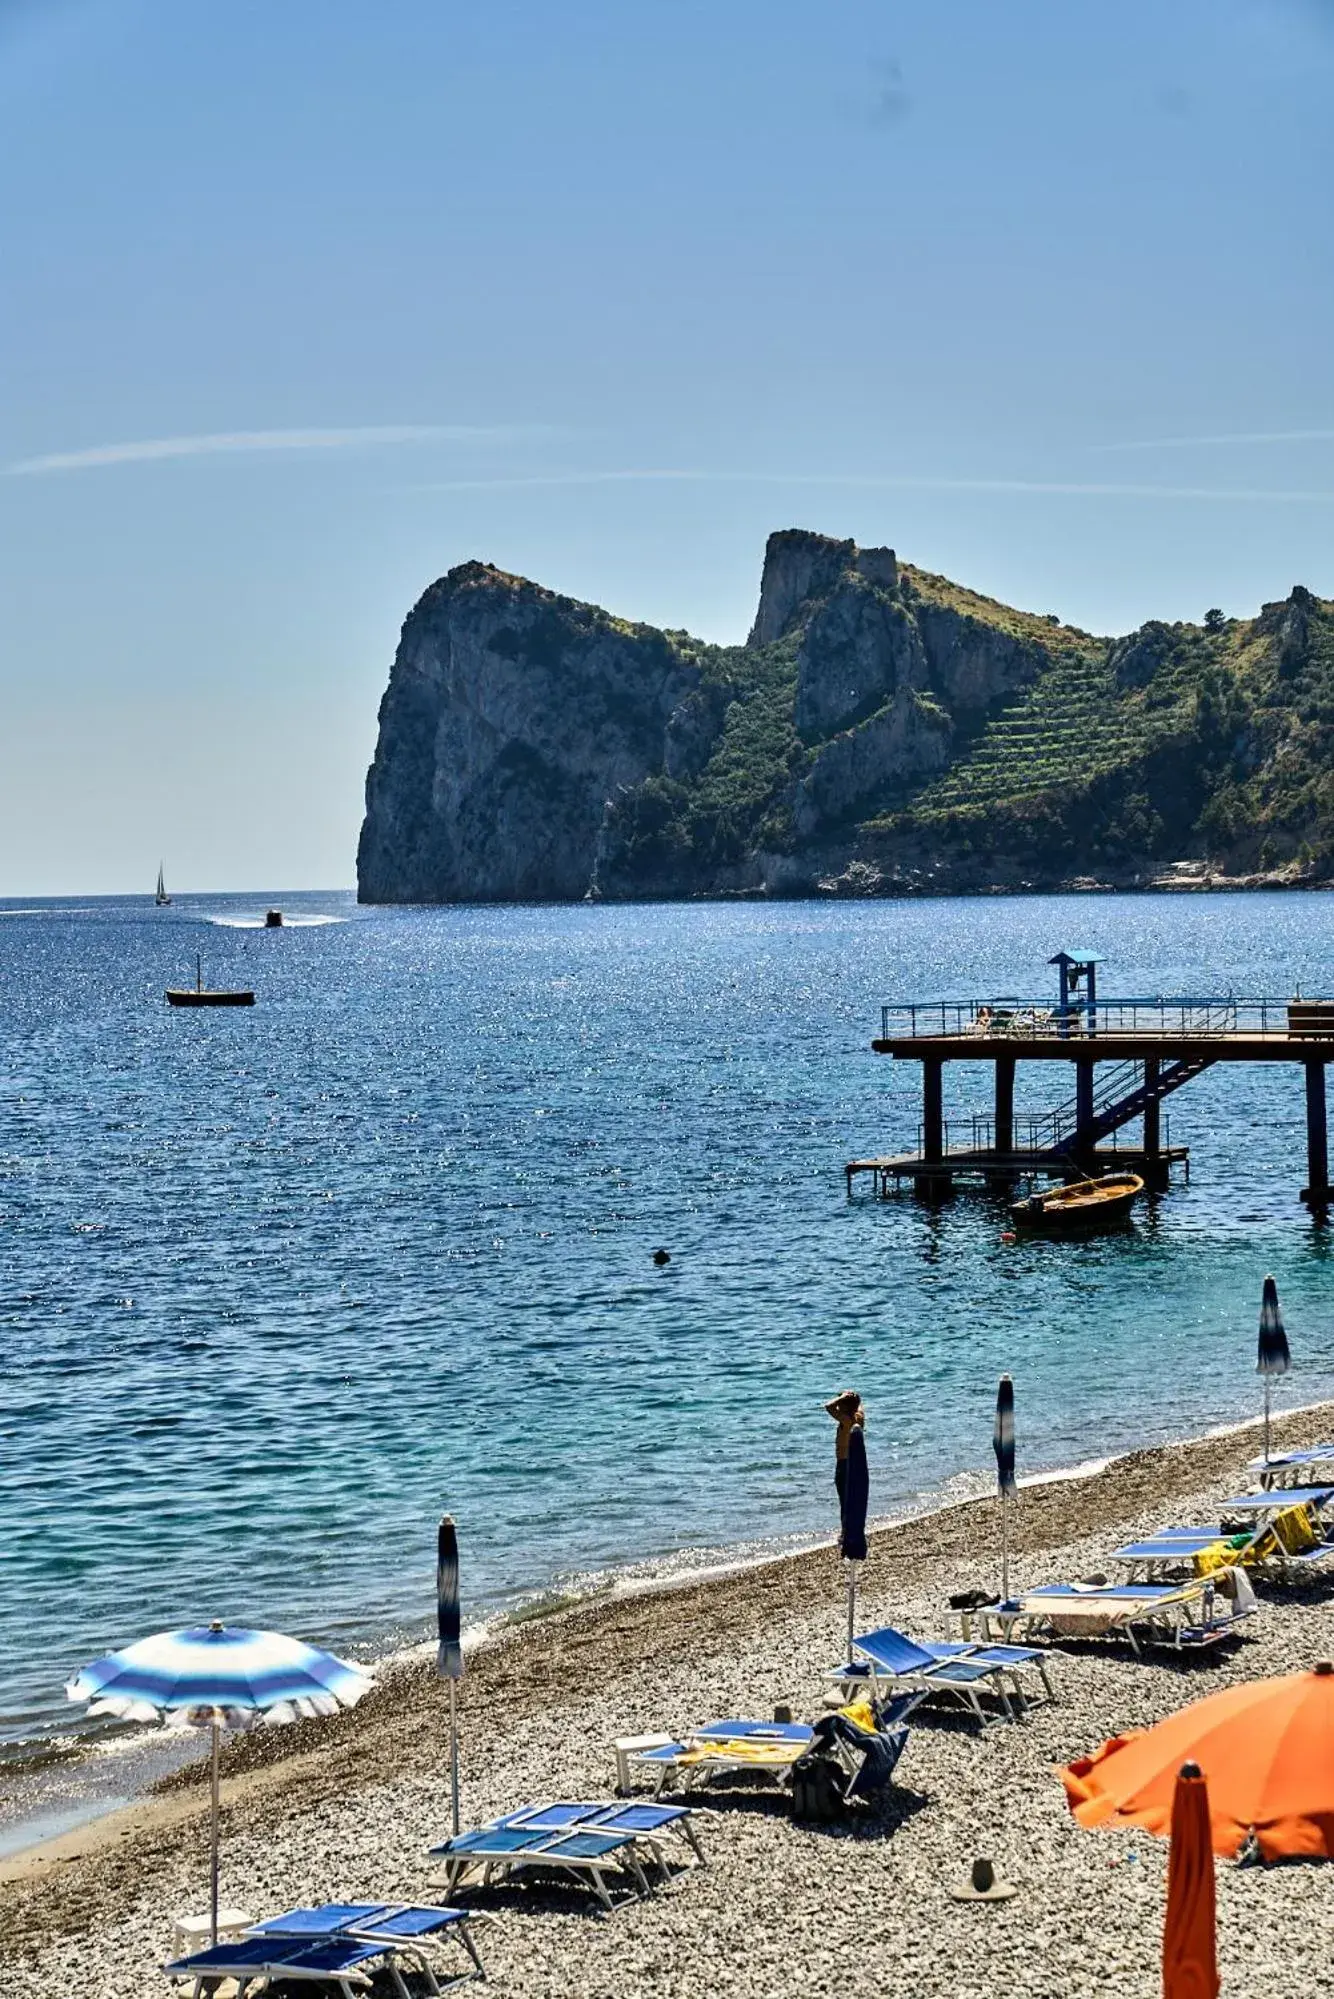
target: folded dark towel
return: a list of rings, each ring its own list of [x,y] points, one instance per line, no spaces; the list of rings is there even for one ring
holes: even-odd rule
[[[948,1599],[948,1608],[955,1611],[970,1611],[999,1604],[1000,1599],[996,1593],[978,1589],[974,1589],[951,1595]]]

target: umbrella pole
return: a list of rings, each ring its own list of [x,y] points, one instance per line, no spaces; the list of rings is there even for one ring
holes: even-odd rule
[[[1002,1602],[1008,1602],[1010,1595],[1009,1572],[1009,1501],[1007,1496],[1002,1495],[1001,1502],[1002,1583]]]
[[[450,1715],[452,1825],[453,1835],[458,1836],[460,1829],[459,1774],[459,1759],[457,1725],[457,1703],[456,1698],[457,1682],[451,1678],[449,1685]]]
[[[1263,1378],[1264,1396],[1264,1462],[1267,1470],[1270,1460],[1270,1377],[1266,1373]]]
[[[847,1643],[845,1656],[848,1663],[852,1662],[855,1633],[858,1567],[855,1562],[847,1565],[848,1582],[847,1587]]]
[[[215,1713],[212,1723],[211,1786],[212,1813],[210,1921],[211,1945],[216,1946],[218,1939],[219,1887],[219,1823],[220,1791],[219,1774],[220,1726]]]

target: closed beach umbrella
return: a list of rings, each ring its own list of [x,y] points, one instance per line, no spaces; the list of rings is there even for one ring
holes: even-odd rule
[[[1264,1381],[1264,1458],[1267,1466],[1270,1458],[1270,1394],[1273,1379],[1286,1373],[1290,1366],[1290,1354],[1273,1275],[1264,1278],[1259,1331],[1257,1369]]]
[[[869,1476],[864,1433],[861,1425],[852,1429],[848,1442],[844,1488],[841,1496],[840,1551],[843,1560],[858,1564],[867,1558],[868,1550],[866,1527],[869,1498]]]
[[[370,1687],[366,1673],[331,1654],[286,1635],[214,1624],[209,1626],[153,1635],[94,1661],[66,1686],[69,1699],[90,1702],[89,1714],[141,1721],[179,1714],[194,1725],[210,1727],[212,1738],[211,1935],[217,1941],[219,1858],[219,1740],[222,1729],[247,1727],[258,1719],[275,1724],[330,1714],[355,1704]]]
[[[840,1555],[848,1565],[847,1656],[850,1661],[855,1630],[858,1566],[868,1555],[866,1527],[869,1498],[869,1475],[863,1426],[859,1423],[853,1426],[848,1439],[845,1471],[840,1493]]]
[[[1263,1859],[1334,1856],[1334,1667],[1325,1661],[1310,1671],[1234,1686],[1185,1707],[1151,1729],[1118,1736],[1060,1773],[1074,1815],[1082,1825],[1137,1825],[1161,1837],[1169,1833],[1181,1764],[1195,1762],[1207,1781],[1211,1847],[1215,1854],[1233,1858],[1253,1833]]]
[[[858,1393],[848,1388],[824,1405],[827,1414],[836,1422],[835,1481],[840,1513],[839,1552],[848,1565],[847,1612],[847,1658],[851,1659],[856,1613],[857,1565],[867,1557],[866,1527],[869,1483],[864,1431],[865,1412]]]
[[[997,1464],[998,1488],[1001,1506],[1002,1542],[1002,1601],[1009,1600],[1009,1502],[1016,1496],[1014,1405],[1014,1392],[1012,1378],[1007,1374],[1001,1377],[998,1387],[993,1434],[993,1446]]]
[[[1215,1879],[1206,1782],[1197,1764],[1184,1763],[1176,1780],[1172,1808],[1167,1898],[1163,1946],[1163,1999],[1218,1999],[1220,1989],[1216,1945]]]
[[[457,1682],[463,1675],[459,1562],[456,1528],[452,1515],[441,1518],[438,1531],[436,1584],[438,1637],[437,1666],[438,1674],[449,1682],[451,1761],[452,1828],[455,1835],[460,1831],[457,1717]]]

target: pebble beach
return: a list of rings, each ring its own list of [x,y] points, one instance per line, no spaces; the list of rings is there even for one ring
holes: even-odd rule
[[[527,1886],[470,1895],[490,1983],[500,1992],[605,1999],[642,1994],[866,1994],[868,1999],[981,1999],[998,1991],[1048,1999],[1112,1992],[1134,1999],[1158,1994],[1167,1845],[1142,1833],[1082,1830],[1071,1817],[1054,1769],[1124,1729],[1144,1726],[1226,1684],[1297,1670],[1334,1655],[1334,1588],[1265,1587],[1262,1611],[1236,1640],[1204,1658],[1135,1660],[1120,1646],[1057,1647],[1051,1658],[1057,1702],[981,1728],[951,1707],[919,1709],[884,1810],[833,1829],[794,1824],[784,1792],[751,1786],[701,1793],[697,1819],[708,1862],[608,1918],[582,1892]],[[613,1737],[659,1729],[680,1732],[720,1714],[817,1716],[841,1641],[843,1598],[834,1551],[825,1548],[685,1587],[601,1601],[508,1628],[473,1654],[461,1689],[463,1822],[546,1797],[611,1795]],[[425,1848],[449,1832],[446,1694],[424,1659],[384,1673],[371,1696],[349,1715],[235,1740],[225,1757],[222,1900],[257,1915],[324,1898],[442,1900]],[[207,1784],[195,1764],[135,1807],[0,1863],[0,1948],[7,1999],[107,1999],[165,1993],[174,1917],[206,1905]],[[1013,1547],[1019,1584],[1090,1572],[1128,1534],[1174,1519],[1201,1519],[1246,1482],[1259,1437],[1254,1427],[1120,1457],[1096,1472],[1021,1488]],[[1217,1867],[1223,1993],[1334,1994],[1327,1925],[1328,1877],[1320,1866]],[[996,1502],[974,1499],[874,1535],[858,1621],[946,1636],[949,1592],[996,1583]],[[981,1854],[1018,1890],[1006,1903],[956,1903],[948,1893]],[[1329,1405],[1277,1423],[1275,1438],[1292,1447],[1329,1433]]]

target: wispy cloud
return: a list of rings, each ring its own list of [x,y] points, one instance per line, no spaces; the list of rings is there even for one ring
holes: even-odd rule
[[[590,486],[625,483],[684,482],[703,484],[757,484],[790,487],[809,486],[994,495],[1042,495],[1239,503],[1334,504],[1334,490],[1199,486],[982,477],[947,477],[928,475],[756,472],[670,468],[648,468],[451,479],[427,482],[420,490],[456,492]]]
[[[415,424],[245,431],[189,435],[99,445],[18,460],[1,468],[9,476],[36,475],[121,465],[229,454],[323,451],[372,446],[393,446],[453,440],[486,440],[535,435],[539,426],[491,426]]]
[[[1213,434],[1116,441],[1091,447],[1097,452],[1127,452],[1202,447],[1263,445],[1334,441],[1334,428],[1306,428],[1284,431]]]

